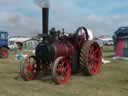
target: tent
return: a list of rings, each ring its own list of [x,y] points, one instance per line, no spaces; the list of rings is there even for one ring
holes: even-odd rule
[[[30,38],[24,37],[13,37],[9,39],[9,48],[11,49],[15,49],[19,48],[24,50],[34,50],[37,45],[39,42],[38,40]],[[19,46],[20,45],[22,46]],[[20,47],[21,47],[22,48],[20,48]]]
[[[121,27],[114,33],[113,37],[114,43],[114,47],[115,55],[121,57],[128,57],[128,27]]]
[[[24,37],[16,36],[18,37],[13,37],[9,38],[9,48],[12,49],[18,48],[22,46],[18,46],[21,44],[26,41],[32,39],[30,38]]]
[[[34,39],[30,39],[23,42],[23,50],[34,50],[38,44],[40,42],[38,40]]]

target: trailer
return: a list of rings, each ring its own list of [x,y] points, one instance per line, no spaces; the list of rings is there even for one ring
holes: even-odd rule
[[[8,32],[0,31],[0,57],[3,58],[7,58],[8,56]]]

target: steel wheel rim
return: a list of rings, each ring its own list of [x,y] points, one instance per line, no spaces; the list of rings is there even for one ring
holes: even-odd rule
[[[64,58],[61,60],[60,60],[56,69],[56,79],[59,84],[63,84],[68,83],[66,82],[70,79],[71,73],[71,68],[68,60]]]
[[[37,66],[36,61],[34,57],[29,57],[29,58],[25,60],[24,65],[23,72],[24,74],[23,75],[25,79],[29,81],[30,80],[34,80],[36,78],[37,72]],[[30,60],[34,59],[33,60],[33,61]]]
[[[91,45],[88,52],[88,56],[87,59],[88,57],[87,61],[88,67],[89,72],[93,75],[95,75],[99,72],[101,64],[101,51],[98,44],[95,43]]]

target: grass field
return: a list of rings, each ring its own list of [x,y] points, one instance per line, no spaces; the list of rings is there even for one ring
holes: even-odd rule
[[[113,53],[112,52],[112,48],[108,48],[108,47],[104,49],[104,53],[103,54],[105,58],[111,60],[111,63],[102,65],[102,69],[100,73],[97,75],[93,77],[83,76],[72,76],[70,81],[68,84],[61,86],[56,85],[52,80],[39,80],[31,81],[27,82],[22,80],[19,75],[19,62],[15,60],[15,55],[11,53],[8,59],[0,59],[0,96],[128,96],[128,61],[118,60],[115,61],[111,59]]]

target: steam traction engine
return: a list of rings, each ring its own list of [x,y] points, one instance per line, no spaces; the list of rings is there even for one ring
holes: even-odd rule
[[[41,43],[40,42],[36,49],[35,56],[31,56],[25,59],[21,65],[21,69],[20,72],[22,77],[26,80],[32,80],[36,79],[39,75],[39,74],[46,75],[49,73],[51,73],[54,81],[58,84],[63,84],[67,83],[70,78],[72,73],[74,73],[78,72],[79,69],[83,69],[86,74],[91,75],[95,75],[100,71],[101,65],[101,50],[98,44],[94,41],[90,41],[88,40],[89,36],[86,28],[84,27],[79,27],[74,34],[71,34],[67,36],[63,34],[64,35],[57,34],[57,32],[52,32],[48,33],[48,8],[44,8],[43,11],[43,36],[42,34],[43,39]]]

